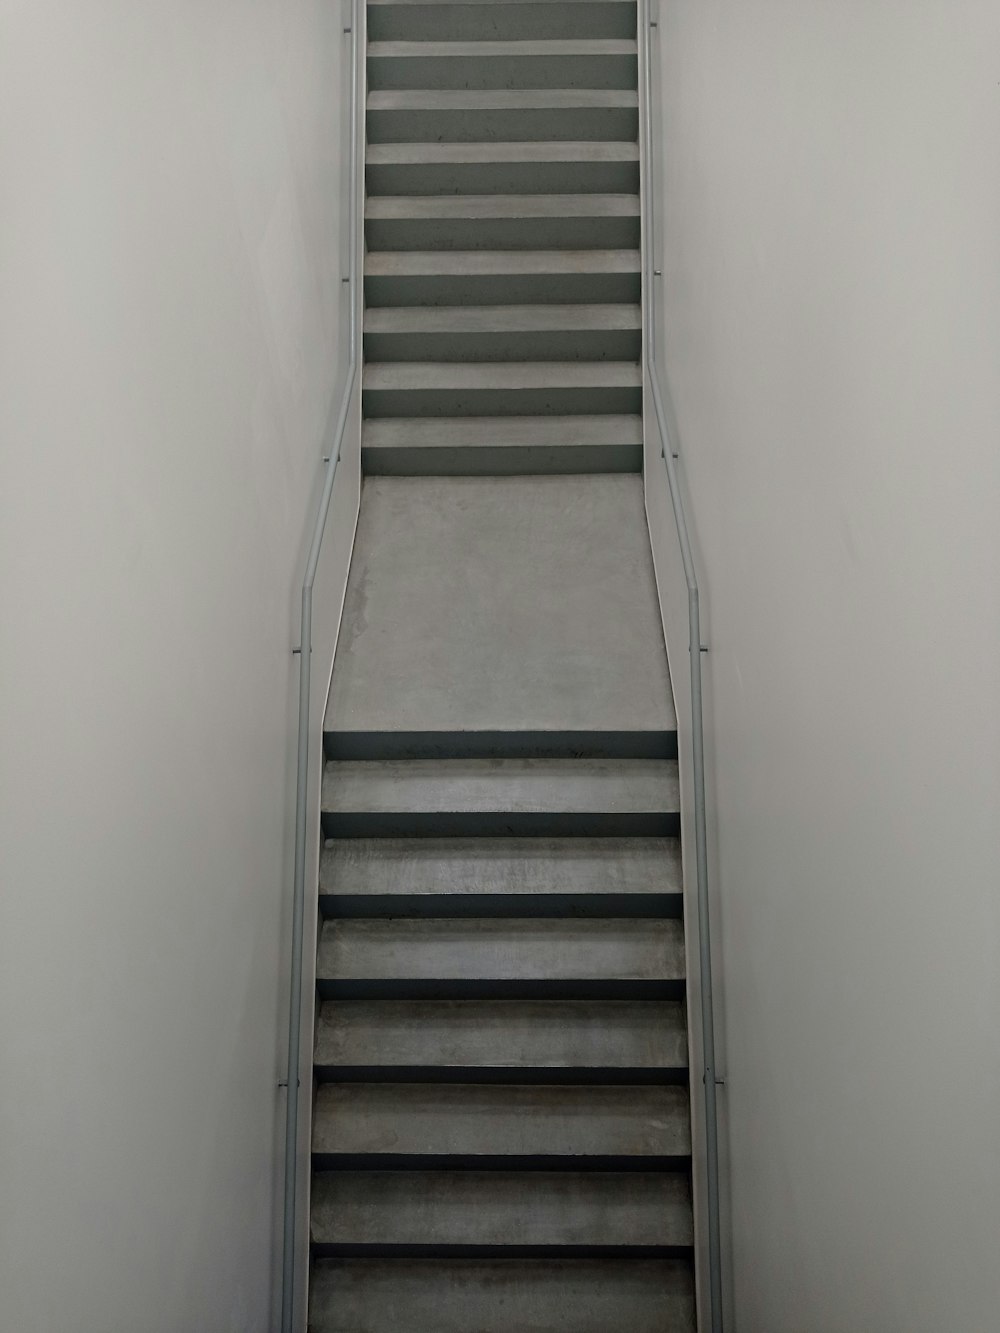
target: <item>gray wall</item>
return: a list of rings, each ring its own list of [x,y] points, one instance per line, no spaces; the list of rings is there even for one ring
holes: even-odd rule
[[[994,0],[662,0],[660,40],[663,129],[665,357],[706,593],[713,856],[723,978],[734,1289],[739,1333],[975,1333],[998,1325],[1000,1210],[1000,488],[1000,8]],[[676,671],[688,649],[676,595],[676,557],[656,458],[648,498]]]
[[[320,478],[322,438],[342,359],[343,34],[340,6],[321,0],[147,4],[7,2],[0,13],[0,734],[0,1326],[24,1333],[199,1333],[269,1329],[274,1290],[283,1096],[276,1088],[284,1042],[297,594]],[[343,477],[320,611],[316,717],[326,688],[344,559],[357,506],[356,437]]]

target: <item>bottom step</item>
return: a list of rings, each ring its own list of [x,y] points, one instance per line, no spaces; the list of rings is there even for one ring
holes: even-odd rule
[[[310,1333],[478,1333],[603,1333],[626,1327],[629,1333],[695,1333],[694,1287],[690,1266],[682,1261],[563,1260],[543,1261],[407,1260],[316,1260],[312,1271]]]
[[[363,467],[367,474],[424,475],[495,475],[636,472],[642,471],[642,418],[638,415],[597,415],[580,417],[552,416],[540,417],[386,418],[364,422],[362,442]]]

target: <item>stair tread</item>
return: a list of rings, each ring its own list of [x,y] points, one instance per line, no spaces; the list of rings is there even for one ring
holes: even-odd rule
[[[317,978],[334,981],[365,979],[501,981],[680,981],[685,975],[684,934],[680,920],[615,919],[393,918],[369,920],[325,920],[322,925],[318,953]]]
[[[353,1000],[322,1004],[318,1021],[314,1060],[319,1067],[427,1068],[471,1072],[490,1068],[523,1071],[588,1069],[671,1070],[687,1067],[687,1038],[684,1006],[678,1001],[587,1000],[435,1000],[431,1001]]]
[[[672,838],[582,838],[334,839],[322,851],[319,880],[321,893],[371,896],[386,895],[540,894],[677,893],[681,890],[680,841]]]
[[[312,1239],[316,1244],[451,1246],[577,1246],[582,1247],[691,1246],[692,1237],[690,1188],[686,1180],[674,1173],[478,1172],[344,1171],[314,1175],[312,1198]]]
[[[365,256],[365,276],[396,276],[545,274],[636,273],[640,272],[640,254],[634,250],[546,251],[517,250],[513,251],[389,251],[371,252]]]
[[[383,40],[369,42],[368,47],[368,60],[392,57],[453,57],[461,59],[517,56],[600,56],[637,55],[637,44],[634,39],[604,38],[550,39],[528,40],[411,41]]]
[[[366,217],[374,219],[441,219],[465,218],[498,219],[580,217],[630,217],[639,215],[640,203],[638,194],[591,193],[570,195],[371,195],[366,200],[365,209]]]
[[[621,1087],[422,1084],[375,1084],[324,1084],[318,1089],[314,1111],[312,1151],[317,1154],[385,1154],[423,1156],[546,1156],[575,1158],[591,1156],[684,1157],[691,1153],[688,1089],[674,1086]]]
[[[457,759],[439,760],[332,761],[325,764],[322,799],[324,812],[550,812],[597,813],[627,811],[646,813],[673,812],[679,810],[679,788],[676,761],[633,759],[602,760],[551,759]]]
[[[424,418],[390,418],[365,420],[362,430],[362,445],[367,449],[486,447],[493,445],[512,447],[569,447],[591,444],[638,445],[642,443],[642,418],[637,415],[610,415],[604,416],[579,416]]]
[[[364,330],[371,333],[419,332],[428,333],[451,332],[519,332],[576,330],[632,330],[641,328],[641,307],[633,304],[603,303],[594,305],[561,305],[555,304],[494,306],[376,307],[365,311]]]
[[[609,361],[586,362],[414,362],[395,361],[367,363],[362,373],[364,390],[415,390],[492,388],[501,389],[564,387],[642,387],[642,370],[638,363]]]
[[[315,1333],[409,1333],[579,1333],[605,1333],[621,1325],[626,1310],[629,1333],[695,1333],[694,1283],[690,1262],[682,1260],[589,1259],[493,1260],[320,1259],[313,1262],[310,1304],[310,1328]]]
[[[562,108],[635,108],[638,104],[637,91],[628,89],[551,88],[516,89],[376,89],[368,93],[367,108],[373,111],[557,109]]]
[[[369,144],[366,153],[367,165],[372,166],[453,163],[620,162],[637,162],[639,155],[638,144],[624,141],[575,141],[561,140],[547,141],[526,140],[507,142],[488,142],[448,141],[427,143],[399,142]]]

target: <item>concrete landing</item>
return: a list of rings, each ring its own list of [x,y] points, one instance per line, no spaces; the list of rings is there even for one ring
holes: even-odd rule
[[[445,731],[675,732],[676,725],[654,585],[640,477],[627,475],[557,476],[515,477],[371,477],[366,479],[326,722],[326,731],[380,733]]]

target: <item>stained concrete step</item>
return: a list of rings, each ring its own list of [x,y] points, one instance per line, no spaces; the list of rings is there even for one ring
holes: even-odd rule
[[[553,40],[449,41],[370,41],[367,60],[368,82],[370,89],[523,88],[637,88],[637,46],[634,39],[576,39]]]
[[[549,1084],[564,1083],[684,1084],[687,1076],[687,1034],[684,1004],[679,1001],[523,1001],[519,1000],[403,1001],[339,1000],[321,1005],[316,1034],[314,1068],[319,1080],[336,1081],[504,1082]]]
[[[326,919],[322,925],[318,950],[317,987],[322,998],[533,998],[678,999],[683,997],[685,968],[683,924],[675,919],[411,919]]]
[[[634,303],[640,300],[640,256],[638,251],[509,250],[505,251],[371,252],[365,257],[364,284],[368,306],[434,305],[438,306],[516,304],[547,302],[591,304],[599,302]]]
[[[588,416],[417,418],[389,418],[366,420],[362,427],[362,461],[365,472],[374,475],[421,476],[466,476],[642,472],[642,418],[638,415],[599,414]]]
[[[641,477],[625,475],[533,477],[366,477],[324,731],[383,736],[419,732],[672,732],[676,727],[646,524]],[[659,835],[671,829],[628,830]],[[614,832],[591,826],[590,834]]]
[[[364,351],[369,362],[410,361],[515,362],[540,361],[627,361],[638,363],[641,353],[642,317],[640,305],[603,303],[596,305],[532,305],[374,308],[366,312],[364,322]]]
[[[438,1260],[319,1259],[313,1263],[309,1324],[313,1333],[445,1333],[605,1333],[626,1323],[629,1333],[696,1333],[694,1287],[691,1265],[683,1260],[548,1259],[544,1260]]]
[[[369,196],[365,203],[366,237],[369,250],[456,250],[637,249],[640,241],[640,207],[638,194],[584,194],[552,195],[449,195]]]
[[[362,403],[366,417],[456,416],[558,414],[573,412],[639,413],[642,405],[642,372],[638,362],[610,361],[568,362],[438,362],[394,361],[366,363],[362,379]]]
[[[682,908],[682,873],[680,841],[672,838],[507,838],[483,839],[337,839],[328,841],[321,854],[319,881],[320,908],[325,916],[357,917],[398,916],[680,916]]]
[[[311,1228],[313,1245],[320,1255],[393,1254],[416,1256],[439,1253],[491,1256],[529,1257],[560,1250],[597,1256],[627,1249],[637,1255],[684,1253],[693,1245],[690,1185],[677,1173],[445,1171],[322,1172],[313,1177]]]
[[[332,761],[325,764],[322,795],[323,822],[327,837],[491,836],[520,834],[530,836],[675,836],[679,831],[680,800],[676,760],[457,759],[393,761]]]
[[[451,0],[447,3],[428,3],[424,0],[370,0],[367,7],[369,40],[405,40],[422,41],[588,38],[634,38],[636,30],[636,0],[534,0],[518,3],[507,0]]]
[[[482,143],[527,140],[615,140],[636,142],[638,135],[637,93],[630,89],[504,89],[384,90],[369,93],[366,117],[368,144],[403,142],[469,141]]]
[[[319,1087],[314,1108],[312,1148],[314,1170],[349,1169],[561,1169],[594,1170],[676,1169],[688,1166],[691,1150],[688,1089],[676,1086],[576,1086],[392,1084],[327,1084]]]
[[[636,142],[570,140],[485,142],[374,143],[366,151],[366,187],[369,195],[509,194],[596,193],[637,192],[639,185],[639,154]]]

